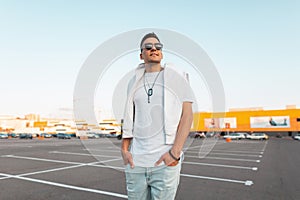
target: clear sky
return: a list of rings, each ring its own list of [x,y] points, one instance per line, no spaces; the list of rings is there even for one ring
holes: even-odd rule
[[[187,36],[196,42],[204,49],[214,62],[223,82],[226,98],[226,104],[227,108],[262,107],[269,109],[281,109],[290,104],[300,106],[299,78],[300,72],[300,25],[300,3],[296,0],[235,1],[231,0],[225,1],[218,0],[206,1],[142,1],[118,1],[114,0],[106,1],[67,1],[52,0],[46,1],[30,0],[26,1],[0,0],[0,89],[1,93],[0,102],[0,115],[21,115],[29,113],[38,113],[49,116],[57,115],[57,113],[68,112],[68,108],[72,109],[74,85],[79,71],[83,63],[90,53],[103,42],[116,35],[130,30],[149,27],[174,30]],[[201,110],[210,109],[204,105],[208,105],[199,100]],[[128,63],[128,70],[133,68],[132,63]]]

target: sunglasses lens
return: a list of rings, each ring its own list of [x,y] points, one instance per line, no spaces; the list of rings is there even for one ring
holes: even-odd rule
[[[155,46],[156,50],[161,50],[163,46],[161,43],[156,43],[154,44],[150,43],[146,43],[144,46],[144,48],[147,50],[151,50],[153,48],[153,44]]]
[[[157,50],[161,50],[163,46],[161,43],[155,43],[155,47]]]
[[[144,47],[145,49],[150,50],[152,49],[153,45],[150,43],[146,43]]]

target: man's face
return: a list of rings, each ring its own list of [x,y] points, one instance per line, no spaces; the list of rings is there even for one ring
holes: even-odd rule
[[[140,55],[140,59],[144,60],[145,63],[160,63],[163,57],[162,51],[161,50],[157,50],[155,46],[154,45],[155,43],[159,43],[159,41],[155,38],[147,38],[143,43],[142,47],[142,51]],[[146,43],[151,43],[153,46],[151,50],[148,50],[144,48]]]

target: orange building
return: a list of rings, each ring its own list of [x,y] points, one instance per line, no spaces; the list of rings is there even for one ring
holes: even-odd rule
[[[257,132],[278,133],[282,133],[291,136],[295,133],[300,131],[300,109],[295,108],[295,106],[287,106],[287,109],[283,110],[263,110],[262,108],[248,109],[233,109],[228,112],[222,112],[217,113],[207,112],[194,113],[194,121],[192,131],[203,132],[212,132],[210,131],[219,132]]]

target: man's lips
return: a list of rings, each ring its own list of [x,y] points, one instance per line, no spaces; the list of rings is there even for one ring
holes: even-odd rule
[[[159,54],[155,53],[151,53],[150,56],[159,56]]]

